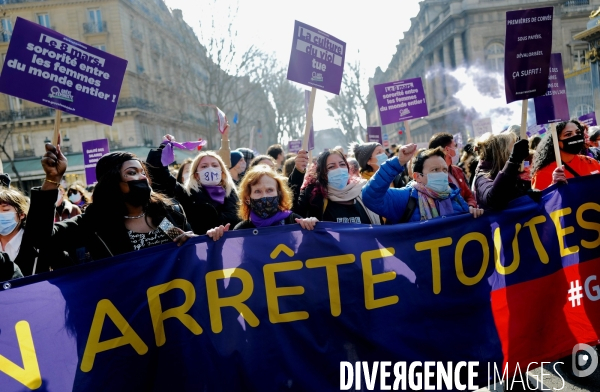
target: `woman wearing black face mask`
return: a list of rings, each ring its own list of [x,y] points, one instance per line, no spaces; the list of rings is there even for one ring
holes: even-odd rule
[[[560,152],[563,167],[557,168],[555,152],[554,151],[552,135],[546,136],[538,146],[534,157],[532,171],[532,188],[542,190],[558,182],[565,182],[571,178],[600,173],[600,162],[580,154],[584,146],[583,126],[577,120],[569,120],[571,121],[558,123],[556,128],[559,142]]]
[[[65,262],[64,257],[54,257],[55,253],[71,247],[86,247],[92,259],[96,260],[174,241],[180,245],[194,235],[190,229],[182,209],[174,205],[163,195],[153,192],[146,171],[145,165],[135,155],[125,152],[115,152],[104,155],[97,163],[96,174],[98,181],[93,194],[94,203],[90,205],[82,215],[56,223],[52,227],[48,227],[48,222],[52,223],[53,205],[57,197],[57,187],[67,167],[67,161],[59,148],[46,144],[46,153],[42,159],[42,165],[46,175],[46,179],[42,187],[32,189],[28,229],[35,231],[35,238],[43,256],[38,263],[37,271],[47,271],[50,267],[54,269],[64,266]]]

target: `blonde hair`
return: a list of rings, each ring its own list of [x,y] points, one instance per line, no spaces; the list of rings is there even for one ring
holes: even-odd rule
[[[222,174],[220,185],[225,189],[227,198],[232,192],[236,193],[235,185],[231,177],[229,172],[220,156],[214,152],[210,151],[205,151],[199,153],[194,159],[191,164],[190,175],[184,186],[185,191],[190,195],[192,190],[199,192],[202,185],[196,178],[195,174],[202,159],[208,156],[216,159],[220,166]]]
[[[257,184],[264,175],[268,176],[276,181],[278,186],[279,204],[279,210],[284,211],[291,210],[293,203],[293,194],[287,184],[287,179],[276,172],[271,168],[265,165],[258,165],[249,170],[242,179],[239,188],[238,216],[243,220],[249,220],[251,210],[249,204],[246,203],[246,200],[250,199],[252,186]]]
[[[510,156],[511,152],[509,148],[511,143],[515,143],[517,139],[516,135],[512,132],[507,132],[497,135],[486,135],[478,140],[477,147],[481,161],[488,161],[492,166],[487,176],[493,180],[499,172],[503,169]]]
[[[20,192],[14,189],[0,188],[0,204],[6,204],[14,207],[20,220],[21,220],[19,227],[24,227],[29,208],[29,203],[27,198]],[[25,215],[25,218],[21,219],[20,218],[20,215]]]

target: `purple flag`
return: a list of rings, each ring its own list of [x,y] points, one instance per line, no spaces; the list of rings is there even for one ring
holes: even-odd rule
[[[161,162],[163,166],[167,166],[175,161],[173,147],[176,147],[180,149],[193,150],[197,149],[199,147],[205,146],[207,142],[204,140],[194,141],[190,141],[181,143],[173,141],[166,140],[161,143],[165,145],[163,149],[161,156]]]
[[[561,53],[553,53],[551,56],[547,91],[545,96],[535,97],[534,100],[537,124],[546,124],[555,122],[566,121],[570,119],[567,99],[565,82],[562,65]]]
[[[55,109],[105,124],[112,125],[122,82],[127,65],[127,61],[78,41],[74,40],[55,31],[18,17],[15,26],[0,78],[0,92],[31,101]]]
[[[346,43],[322,31],[296,20],[294,30],[294,34],[287,78],[289,80],[320,89],[335,94],[339,94],[342,80],[345,59]]]
[[[376,142],[380,144],[383,144],[381,127],[367,127],[367,138],[368,138],[367,142]]]
[[[519,100],[523,100],[546,94],[547,89],[548,75],[548,65],[550,61],[552,38],[553,7],[540,8],[516,11],[510,11],[506,13],[505,62],[505,91],[507,103]]]
[[[96,173],[96,165],[99,159],[104,155],[110,153],[108,139],[97,139],[99,140],[86,141],[82,143],[82,147],[84,160],[84,165],[87,185],[91,185],[97,182]]]
[[[314,150],[315,146],[314,141],[314,119],[313,121],[310,130],[308,144],[308,151]],[[311,91],[305,90],[305,113],[308,117],[308,111]]]
[[[425,95],[421,78],[410,79],[375,85],[374,89],[379,108],[382,125],[385,125],[416,118],[424,117],[428,115],[427,105]]]
[[[597,126],[596,118],[595,116],[595,112],[591,112],[591,113],[586,114],[578,118],[580,122],[590,127],[595,126]]]
[[[300,151],[302,144],[302,140],[292,140],[288,142],[288,152],[293,153],[297,153]]]

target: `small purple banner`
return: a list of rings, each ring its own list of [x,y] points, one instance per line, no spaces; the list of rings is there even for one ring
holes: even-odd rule
[[[82,147],[84,160],[84,165],[87,185],[93,184],[97,182],[96,173],[96,165],[99,159],[104,155],[110,152],[109,147],[108,139],[97,139],[99,140],[86,141],[82,143]]]
[[[532,125],[527,127],[527,132],[526,130],[527,137],[531,137],[537,135],[543,135],[546,131],[546,129],[544,125],[539,125],[535,124],[537,125]]]
[[[288,70],[287,79],[299,83],[313,87],[335,94],[339,94],[341,85],[345,60],[346,43],[322,31],[303,23],[295,21],[293,42]]]
[[[383,144],[381,127],[367,127],[367,142],[376,142],[380,144]]]
[[[288,152],[291,153],[297,153],[301,150],[302,144],[302,140],[292,140],[288,142]]]
[[[416,118],[426,117],[428,113],[427,105],[425,95],[421,78],[415,78],[375,85],[374,89],[379,108],[382,125],[386,125]]]
[[[552,38],[553,7],[531,9],[506,12],[505,63],[505,91],[507,103],[543,95],[546,93],[548,81],[548,65],[550,61]]]
[[[314,137],[314,118],[310,129],[308,144],[308,151],[310,151],[314,150],[315,146]],[[305,113],[307,117],[308,115],[308,111],[311,91],[307,90],[305,90]]]
[[[534,102],[536,115],[536,120],[537,124],[545,124],[563,121],[567,121],[570,119],[566,91],[565,81],[562,64],[562,58],[560,53],[552,53],[550,63],[547,90],[546,95],[534,98]]]
[[[597,126],[595,112],[591,112],[591,113],[586,114],[578,118],[579,122],[586,125],[590,127],[595,126]]]
[[[0,92],[33,102],[108,125],[112,125],[123,79],[127,65],[127,61],[78,41],[74,40],[55,31],[18,17],[14,29],[0,78]]]

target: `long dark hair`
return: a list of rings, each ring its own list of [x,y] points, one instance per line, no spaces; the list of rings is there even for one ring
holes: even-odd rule
[[[531,175],[535,175],[536,172],[542,169],[556,160],[555,152],[554,151],[553,138],[550,132],[539,144],[536,150],[536,154],[534,156]],[[568,120],[570,121],[558,123],[556,127],[557,135],[560,138],[561,133],[563,132],[569,122],[575,124],[583,136],[584,128],[579,121],[575,120]]]
[[[328,177],[327,174],[327,159],[332,153],[340,156],[346,164],[349,170],[349,165],[346,159],[342,153],[336,150],[327,150],[320,154],[315,165],[312,165],[310,169],[306,173],[304,182],[302,185],[301,189],[304,189],[310,186],[314,187],[310,196],[310,202],[318,195],[321,195],[324,199],[327,198]],[[351,181],[352,177],[350,177]]]
[[[145,163],[139,159],[136,155],[128,152],[122,152],[112,165],[105,166],[92,195],[95,208],[106,223],[114,224],[123,220],[123,216],[128,213],[125,203],[125,197],[121,190],[120,185],[122,181],[121,174],[121,169],[124,162],[131,160],[137,160],[141,165],[147,175],[147,179],[150,186],[152,185],[151,179],[148,173]],[[167,211],[172,206],[172,202],[165,196],[160,193],[152,191],[148,202],[144,207],[147,217],[149,216],[154,226],[157,227],[166,215]]]

